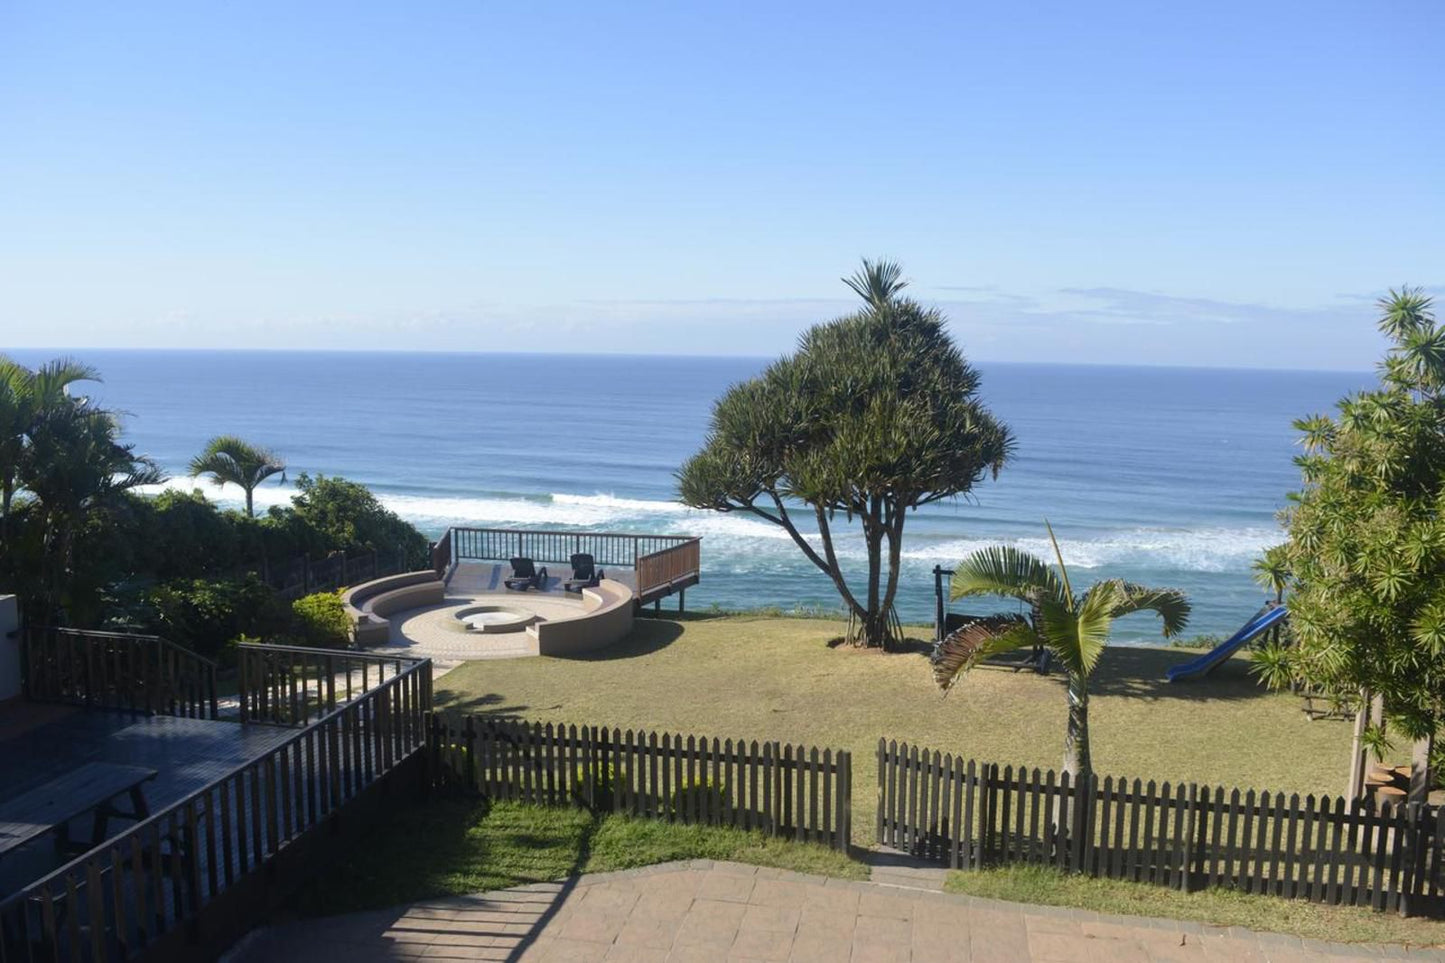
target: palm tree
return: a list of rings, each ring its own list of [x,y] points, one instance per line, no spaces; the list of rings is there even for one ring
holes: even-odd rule
[[[151,461],[121,441],[119,424],[114,414],[83,399],[70,398],[67,404],[50,406],[33,424],[19,482],[33,500],[41,530],[40,597],[36,611],[46,620],[62,616],[74,568],[73,549],[76,533],[82,525],[114,504],[121,492],[165,480],[162,471]]]
[[[1075,777],[1092,771],[1088,725],[1089,681],[1108,640],[1112,622],[1119,617],[1149,610],[1161,616],[1164,637],[1176,636],[1187,623],[1191,603],[1178,590],[1149,588],[1119,579],[1098,581],[1081,596],[1075,596],[1052,528],[1047,526],[1057,563],[1057,573],[1038,557],[1008,546],[986,548],[973,553],[956,568],[951,585],[951,598],[991,595],[1017,599],[1030,608],[1029,616],[1009,614],[982,618],[943,639],[933,657],[934,680],[947,693],[967,671],[991,656],[1038,644],[1048,648],[1068,672],[1068,718],[1063,768]]]
[[[100,381],[99,374],[95,369],[69,358],[57,358],[33,371],[6,357],[0,355],[0,541],[5,541],[10,533],[11,509],[23,472],[28,449],[40,423],[58,409],[70,404],[69,386],[78,381]]]
[[[266,449],[255,446],[238,437],[226,435],[213,438],[208,442],[203,452],[192,460],[188,469],[193,478],[208,474],[218,487],[227,483],[236,484],[244,490],[247,516],[253,518],[253,491],[266,479],[279,473],[284,483],[286,465],[277,455]]]

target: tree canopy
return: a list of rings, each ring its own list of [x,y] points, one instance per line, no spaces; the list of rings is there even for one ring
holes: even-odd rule
[[[844,281],[865,299],[864,309],[806,331],[795,352],[774,362],[760,376],[734,386],[716,402],[706,443],[678,472],[680,500],[696,508],[752,514],[784,529],[802,553],[831,579],[861,631],[854,640],[878,647],[887,643],[907,513],[919,506],[965,494],[987,475],[998,473],[1012,450],[1012,435],[978,400],[979,377],[949,337],[942,313],[901,295],[904,283],[896,263],[864,261],[863,271]],[[850,585],[839,559],[836,527],[840,521],[859,524],[867,554],[866,584],[861,591]],[[807,522],[817,529],[816,544],[806,530]]]
[[[1282,516],[1289,540],[1266,557],[1260,568],[1287,576],[1293,645],[1269,647],[1259,657],[1260,671],[1276,686],[1297,678],[1334,694],[1367,693],[1381,697],[1388,727],[1414,740],[1430,739],[1445,726],[1445,332],[1435,321],[1431,299],[1408,287],[1380,300],[1379,328],[1392,344],[1379,366],[1379,386],[1341,399],[1334,416],[1319,414],[1296,421],[1305,451],[1296,458],[1304,484]],[[1366,739],[1383,746],[1386,734],[1375,729]]]
[[[190,462],[189,471],[193,478],[208,474],[218,487],[231,482],[244,490],[246,515],[254,517],[253,496],[255,488],[268,478],[280,474],[284,483],[286,465],[277,454],[232,435],[223,435],[210,439],[201,453]]]

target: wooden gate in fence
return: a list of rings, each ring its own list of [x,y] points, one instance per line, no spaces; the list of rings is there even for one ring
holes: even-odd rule
[[[470,716],[459,718],[437,715],[432,718],[431,740],[437,780],[493,797],[549,805],[573,805],[671,821],[744,828],[848,850],[851,825],[851,753],[769,742],[721,740],[664,733],[534,723]]]
[[[1067,773],[999,766],[882,740],[878,749],[878,836],[880,843],[959,870],[1019,862],[1057,866],[1061,870],[1157,884],[1187,891],[1208,887],[1396,911],[1404,915],[1445,916],[1445,806],[1381,806],[1334,797],[1277,793],[1091,776],[1073,782]]]

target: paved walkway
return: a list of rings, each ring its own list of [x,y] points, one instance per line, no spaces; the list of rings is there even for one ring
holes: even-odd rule
[[[463,897],[432,900],[396,909],[284,925],[256,933],[228,956],[228,963],[308,963],[334,959],[352,963],[404,960],[608,961],[818,961],[822,963],[863,963],[867,961],[1077,961],[1081,963],[1173,963],[1177,961],[1237,961],[1245,963],[1403,959],[1445,960],[1445,951],[1327,944],[1241,930],[998,902],[880,884],[834,880],[722,862],[692,861]]]

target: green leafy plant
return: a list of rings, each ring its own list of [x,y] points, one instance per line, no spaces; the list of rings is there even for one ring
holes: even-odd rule
[[[279,474],[285,480],[285,463],[275,453],[232,435],[224,435],[210,439],[201,453],[191,460],[189,471],[192,477],[209,476],[218,487],[228,483],[241,487],[245,495],[245,510],[248,517],[254,516],[253,503],[253,491],[268,478]]]
[[[856,625],[848,641],[881,648],[895,640],[891,617],[898,585],[905,522],[911,510],[968,493],[985,476],[998,474],[1012,450],[1012,435],[977,398],[980,379],[953,342],[942,314],[900,294],[904,284],[897,264],[864,261],[862,270],[845,282],[865,300],[864,309],[806,331],[796,352],[773,363],[761,376],[734,386],[715,404],[706,443],[677,472],[680,500],[695,508],[751,514],[783,529],[803,555],[831,580]],[[863,584],[850,582],[839,559],[838,542],[855,523],[860,528],[867,561]]]
[[[1291,635],[1268,647],[1254,660],[1257,673],[1274,688],[1302,682],[1321,692],[1356,697],[1362,711],[1378,695],[1388,728],[1427,745],[1445,726],[1445,519],[1440,512],[1445,500],[1445,329],[1436,322],[1430,297],[1408,287],[1381,299],[1378,327],[1392,345],[1378,367],[1379,385],[1341,399],[1333,416],[1318,414],[1296,421],[1305,452],[1296,458],[1303,484],[1281,516],[1289,541],[1268,553],[1257,568],[1261,578],[1287,591]],[[1386,731],[1371,725],[1354,749],[1383,752],[1390,742]]]
[[[1051,651],[1068,675],[1068,711],[1063,770],[1077,776],[1092,771],[1089,732],[1089,680],[1106,646],[1114,619],[1149,610],[1160,616],[1165,638],[1177,636],[1187,624],[1191,603],[1176,589],[1145,587],[1116,578],[1097,582],[1081,595],[1075,594],[1052,528],[1046,524],[1057,563],[1057,571],[1038,558],[1010,546],[990,547],[973,553],[956,567],[951,586],[951,597],[998,596],[1017,600],[1028,607],[1030,615],[1006,614],[978,619],[948,636],[937,646],[932,663],[935,682],[946,692],[983,659],[1021,648],[1042,645]]]
[[[350,644],[352,624],[338,592],[322,592],[305,596],[292,602],[293,630],[302,644],[315,647],[330,648],[344,648]]]

